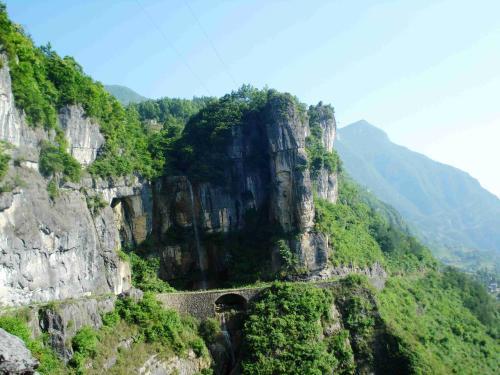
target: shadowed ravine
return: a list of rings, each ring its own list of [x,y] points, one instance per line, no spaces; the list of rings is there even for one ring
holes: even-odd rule
[[[192,185],[189,179],[187,179],[187,184],[189,189],[191,210],[192,223],[195,240],[196,249],[201,278],[199,287],[202,289],[207,289],[207,285],[206,266],[207,262],[206,255],[203,248],[202,248],[200,243],[197,223],[196,219],[194,198],[193,193]]]

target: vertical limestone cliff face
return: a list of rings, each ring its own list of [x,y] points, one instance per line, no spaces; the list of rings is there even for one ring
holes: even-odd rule
[[[266,130],[268,146],[270,175],[271,179],[271,213],[271,221],[277,222],[285,232],[299,231],[304,232],[312,228],[314,216],[314,205],[310,175],[307,166],[307,157],[305,149],[305,138],[309,131],[306,118],[290,103],[283,108],[283,103],[274,98],[269,104],[268,112],[269,116],[266,122]]]
[[[322,145],[327,152],[333,152],[334,150],[333,145],[337,130],[335,118],[329,107],[321,105],[321,103],[315,107],[318,124],[321,130],[322,138],[321,136]],[[332,172],[323,166],[315,177],[313,178],[316,192],[319,198],[325,199],[331,202],[336,202],[338,195],[338,177],[337,172]]]
[[[41,141],[52,140],[55,134],[28,125],[14,103],[8,66],[4,55],[0,72],[0,140],[10,143],[13,147],[10,151],[12,158],[8,173],[3,182],[11,182],[12,190],[0,193],[0,305],[18,305],[107,293],[119,293],[130,288],[130,269],[127,263],[121,261],[117,253],[124,242],[140,243],[151,230],[151,191],[149,185],[135,178],[104,181],[85,178],[78,184],[67,183],[60,186],[58,197],[51,199],[47,191],[48,180],[38,172],[38,160]],[[73,106],[62,109],[59,119],[68,139],[71,153],[84,165],[91,163],[96,157],[104,139],[97,126],[85,117],[80,107]],[[104,202],[104,207],[95,208],[88,204],[94,199]],[[121,204],[121,216],[111,207]],[[129,227],[130,235],[125,235],[120,228]]]
[[[95,123],[85,116],[82,106],[72,105],[62,109],[59,114],[59,119],[61,126],[64,131],[69,144],[69,152],[81,165],[86,166],[92,163],[96,158],[105,141],[103,136],[99,130],[99,125]]]
[[[56,132],[28,126],[22,113],[15,106],[7,60],[1,55],[0,84],[0,139],[11,144],[12,161],[6,178],[17,182],[12,190],[0,194],[0,304],[16,305],[112,292],[117,294],[130,287],[130,269],[118,256],[116,251],[125,245],[139,245],[151,233],[158,245],[162,264],[161,273],[163,278],[170,280],[197,274],[225,274],[232,260],[231,244],[225,243],[225,237],[246,231],[246,236],[265,236],[265,256],[272,272],[283,269],[283,258],[275,239],[282,239],[290,249],[300,268],[309,273],[318,273],[326,267],[328,255],[328,238],[314,230],[314,210],[313,191],[323,198],[335,201],[337,194],[337,174],[322,167],[311,174],[306,148],[306,139],[312,132],[307,112],[286,95],[270,97],[257,116],[250,116],[240,124],[231,127],[231,133],[224,147],[223,176],[216,182],[185,176],[165,176],[154,183],[154,189],[146,182],[135,177],[105,180],[86,177],[78,184],[68,183],[61,184],[59,197],[50,198],[47,189],[48,180],[38,172],[38,163],[41,141],[53,141]],[[84,167],[93,162],[103,146],[104,138],[95,122],[87,117],[80,106],[73,105],[61,109],[57,119],[68,141],[68,150]],[[332,150],[336,124],[332,113],[317,106],[322,146],[328,151]]]
[[[0,81],[0,140],[7,142],[19,149],[23,148],[23,158],[29,162],[38,163],[38,152],[37,147],[41,141],[54,135],[44,131],[39,128],[33,128],[25,126],[24,115],[18,111],[15,106],[14,97],[12,91],[11,79],[6,56],[0,53]]]
[[[290,100],[284,102],[282,98],[271,98],[258,120],[251,119],[239,126],[234,126],[226,151],[229,162],[225,164],[224,178],[215,182],[197,182],[186,176],[166,177],[157,183],[155,189],[155,233],[161,248],[163,278],[171,280],[201,269],[217,274],[226,272],[230,250],[223,244],[214,244],[213,236],[227,235],[248,229],[249,216],[258,217],[260,230],[275,228],[275,235],[281,235],[297,258],[300,266],[308,272],[318,272],[327,266],[328,245],[326,237],[314,230],[314,211],[313,191],[316,187],[319,196],[334,202],[337,196],[337,175],[323,168],[313,182],[309,169],[306,148],[306,138],[310,133],[308,116]],[[333,117],[322,122],[323,134],[322,142],[332,151],[336,124]],[[278,246],[269,246],[268,257],[274,270],[279,270],[282,266]],[[201,245],[197,248],[194,233],[195,225],[200,233]],[[200,247],[206,261],[202,264],[197,252]],[[190,204],[192,190],[194,205]]]
[[[47,181],[35,171],[18,166],[11,171],[27,183],[11,192],[1,194],[0,201],[0,277],[0,304],[17,305],[109,293],[117,294],[130,288],[130,269],[128,263],[121,261],[116,252],[125,244],[142,242],[151,230],[150,213],[151,202],[148,186],[135,180],[135,186],[129,181],[99,181],[85,180],[79,185],[63,185],[57,198],[50,200],[47,191]],[[89,209],[88,197],[98,197],[106,202],[105,208]],[[120,204],[125,215],[117,215],[111,204]],[[123,231],[123,227],[129,228],[129,232]]]

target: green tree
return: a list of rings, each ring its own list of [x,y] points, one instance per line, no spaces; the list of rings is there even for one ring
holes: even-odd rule
[[[330,319],[329,311],[333,302],[330,294],[326,291],[303,285],[274,284],[271,288],[265,290],[260,298],[251,305],[248,318],[245,324],[244,330],[245,344],[243,366],[243,374],[321,374],[332,373],[339,363],[333,353],[329,351],[326,340],[321,340],[322,329],[321,322]]]

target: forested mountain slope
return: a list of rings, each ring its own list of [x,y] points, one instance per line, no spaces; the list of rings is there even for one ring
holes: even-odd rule
[[[118,100],[121,104],[126,105],[133,103],[140,103],[149,99],[139,94],[133,90],[125,86],[119,85],[104,85],[105,89]]]
[[[423,241],[437,251],[436,255],[444,261],[471,269],[476,269],[484,265],[499,265],[500,253],[500,199],[481,187],[478,181],[459,169],[431,160],[425,156],[393,143],[384,132],[365,121],[360,121],[339,129],[336,147],[349,174],[358,182],[367,188],[383,201],[395,207],[413,228]]]

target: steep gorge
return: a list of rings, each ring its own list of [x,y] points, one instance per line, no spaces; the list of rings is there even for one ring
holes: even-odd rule
[[[122,107],[70,57],[61,58],[48,46],[37,48],[19,26],[11,23],[0,3],[0,335],[15,351],[0,343],[0,371],[32,373],[37,368],[41,374],[91,373],[194,374],[399,373],[458,373],[465,365],[467,372],[495,373],[498,334],[495,307],[468,278],[451,270],[441,270],[427,249],[360,200],[356,187],[348,182],[333,148],[336,126],[333,108],[322,103],[307,107],[292,95],[245,86],[221,98],[163,99]],[[209,304],[201,297],[195,302],[220,319],[198,321],[181,309],[165,308],[158,293],[178,301],[183,299],[165,281],[180,289],[201,289],[240,285],[243,290],[256,281],[259,289],[248,301],[227,290]],[[323,290],[313,287],[309,280],[330,279]],[[364,276],[376,280],[371,287]],[[209,292],[191,291],[196,297]]]
[[[284,238],[306,272],[321,271],[327,266],[327,243],[325,237],[314,230],[313,185],[318,186],[318,194],[335,201],[337,192],[337,172],[320,168],[313,181],[310,176],[306,152],[306,138],[310,132],[307,115],[294,98],[278,94],[261,110],[264,121],[241,122],[232,129],[225,150],[230,157],[222,170],[224,177],[221,181],[205,181],[189,174],[174,176],[165,175],[152,183],[138,176],[105,178],[85,173],[79,181],[71,181],[59,174],[47,175],[41,170],[40,161],[45,143],[57,142],[58,131],[36,127],[28,123],[22,109],[16,107],[11,82],[8,59],[3,54],[0,85],[0,140],[7,142],[10,159],[8,172],[2,182],[0,217],[1,243],[0,278],[2,285],[0,296],[0,305],[18,307],[38,303],[46,304],[73,299],[56,306],[31,309],[29,321],[36,335],[48,334],[50,346],[67,362],[74,354],[70,342],[78,332],[88,326],[98,329],[102,326],[101,316],[112,311],[113,298],[105,296],[121,294],[131,288],[131,272],[129,263],[120,255],[121,250],[136,247],[147,240],[159,246],[151,255],[161,255],[160,275],[170,281],[187,276],[195,281],[187,286],[205,288],[203,274],[208,275],[212,286],[237,276],[229,271],[232,242],[212,241],[217,235],[233,236],[268,226],[273,229],[265,232],[262,264],[269,266],[264,277],[275,274],[282,266],[282,258],[273,235]],[[67,141],[66,150],[83,167],[91,166],[107,144],[97,121],[87,116],[80,105],[69,105],[60,108],[57,121]],[[327,138],[336,132],[334,119],[331,112],[330,117],[321,121]],[[252,214],[260,219],[249,226]],[[161,360],[153,366],[163,366]],[[201,277],[190,277],[193,272]],[[50,191],[53,182],[56,191]]]

